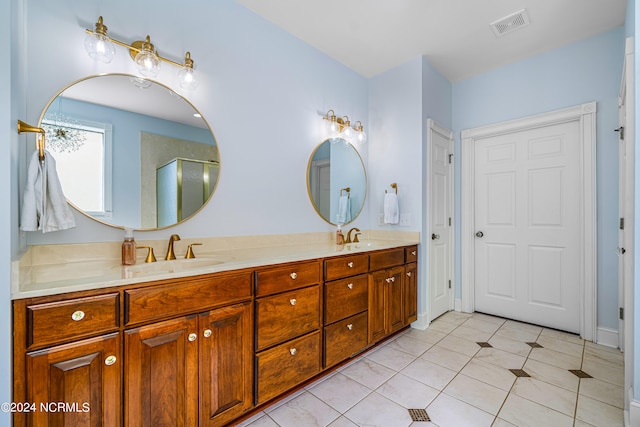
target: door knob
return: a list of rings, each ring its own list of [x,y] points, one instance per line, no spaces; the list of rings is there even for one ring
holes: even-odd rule
[[[433,233],[431,237],[433,241],[434,240],[438,240],[440,237],[440,235],[438,234]]]
[[[482,238],[484,235],[482,231],[478,231],[475,235],[477,236],[475,237]]]

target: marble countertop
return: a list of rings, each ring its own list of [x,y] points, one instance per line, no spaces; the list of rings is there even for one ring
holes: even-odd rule
[[[62,262],[36,265],[27,265],[18,262],[13,269],[12,286],[12,299],[18,299],[126,285],[145,282],[257,267],[268,265],[372,251],[419,244],[418,239],[409,239],[375,240],[346,244],[342,248],[330,243],[294,244],[271,246],[238,248],[213,251],[199,250],[195,259],[186,259],[182,258],[170,261],[160,260],[154,263],[146,263],[139,261],[135,266],[121,266],[119,258]]]

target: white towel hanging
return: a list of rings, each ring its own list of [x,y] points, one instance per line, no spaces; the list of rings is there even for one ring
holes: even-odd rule
[[[384,223],[389,224],[399,224],[399,213],[398,198],[396,193],[391,193],[385,192],[384,203]]]

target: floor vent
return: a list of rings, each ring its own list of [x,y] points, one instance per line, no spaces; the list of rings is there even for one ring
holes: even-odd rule
[[[543,346],[535,342],[526,342],[526,344],[533,348],[544,348]]]
[[[493,346],[490,343],[486,342],[477,342],[478,345],[483,348],[490,348]]]
[[[431,421],[425,409],[408,409],[408,410],[413,422],[429,422]]]
[[[530,377],[530,375],[525,371],[521,369],[508,369],[517,377]]]
[[[580,378],[593,378],[592,376],[585,372],[581,370],[570,370],[568,371]]]
[[[530,21],[525,9],[519,11],[502,18],[491,23],[490,25],[494,33],[498,38],[506,34],[529,25]]]

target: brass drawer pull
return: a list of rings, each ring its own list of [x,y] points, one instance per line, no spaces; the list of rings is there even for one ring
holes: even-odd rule
[[[348,324],[347,327],[348,330],[352,330],[353,328],[353,324]]]
[[[290,299],[290,304],[293,306],[295,306],[297,302],[298,301],[294,298]]]
[[[295,280],[296,278],[297,280],[297,274],[298,273],[294,272],[290,274],[291,279]]]
[[[85,316],[85,314],[83,311],[79,310],[73,313],[71,317],[73,321],[78,321],[82,320]]]
[[[111,355],[105,358],[105,365],[110,366],[116,363],[117,357],[113,355]]]
[[[412,272],[408,272],[406,273],[408,277],[411,277],[412,276]]]
[[[292,348],[289,350],[291,355],[293,356],[297,353],[297,349],[296,348]]]
[[[197,338],[197,334],[193,333],[192,333],[188,335],[188,341],[192,342],[196,340]]]
[[[352,262],[348,262],[348,264],[347,264],[349,268],[353,268],[354,267],[354,263],[351,261]]]
[[[212,334],[212,331],[209,329],[205,329],[203,334],[205,338],[209,338]]]
[[[350,289],[353,289],[354,286],[353,283],[349,283],[348,285],[347,283],[347,287]]]

